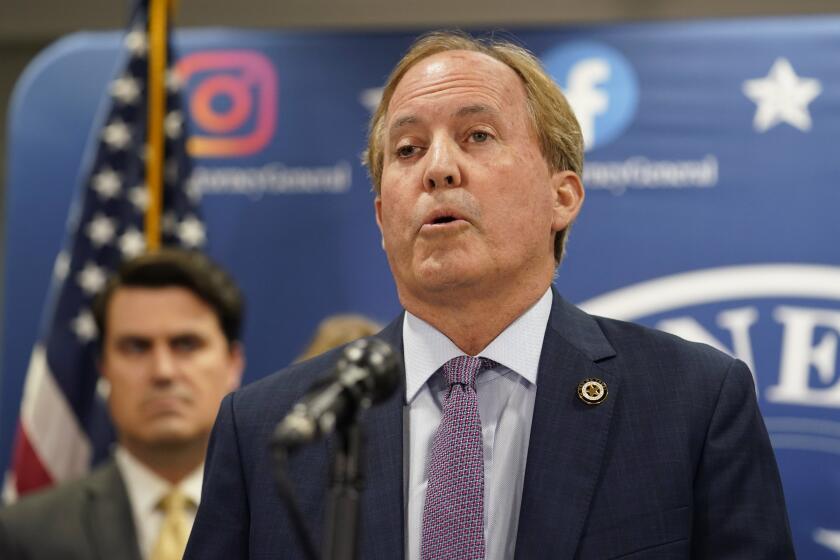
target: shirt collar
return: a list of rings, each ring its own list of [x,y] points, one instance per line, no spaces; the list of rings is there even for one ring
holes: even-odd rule
[[[160,500],[173,489],[173,485],[155,473],[141,462],[122,446],[118,446],[115,453],[115,458],[125,483],[130,502],[136,518],[138,514],[143,515],[155,510]],[[200,500],[203,475],[203,463],[177,485],[196,507]]]
[[[551,309],[553,296],[550,286],[540,299],[497,336],[479,355],[493,360],[515,372],[532,384],[536,383],[539,360],[546,328]],[[404,361],[406,376],[406,402],[411,402],[430,377],[449,360],[464,354],[452,341],[430,324],[406,311],[403,322]]]

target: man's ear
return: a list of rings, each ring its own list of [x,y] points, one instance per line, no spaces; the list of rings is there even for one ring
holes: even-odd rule
[[[382,203],[380,194],[379,196],[378,194],[374,200],[374,202],[376,223],[380,231],[381,241],[381,246],[384,251],[385,249],[385,242],[383,232],[381,213]]]
[[[241,342],[234,342],[230,348],[230,354],[228,368],[229,386],[229,390],[232,391],[240,387],[246,361],[244,347]]]
[[[553,201],[554,206],[553,231],[558,232],[564,230],[575,220],[582,206],[585,196],[584,188],[580,178],[574,171],[560,171],[554,173],[552,177]]]

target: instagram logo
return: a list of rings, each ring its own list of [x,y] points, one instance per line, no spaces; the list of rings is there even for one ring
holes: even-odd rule
[[[175,73],[190,92],[189,104],[192,121],[197,129],[190,137],[187,148],[191,155],[199,157],[234,157],[254,154],[264,148],[271,139],[275,131],[277,107],[277,76],[272,63],[261,53],[249,50],[225,50],[195,53],[187,56],[177,63]]]

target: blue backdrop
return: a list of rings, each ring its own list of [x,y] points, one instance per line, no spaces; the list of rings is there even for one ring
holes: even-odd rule
[[[840,17],[619,25],[521,31],[514,35],[538,55],[570,97],[586,134],[588,195],[557,282],[565,297],[601,314],[631,319],[713,344],[749,362],[755,373],[759,397],[782,471],[797,549],[803,559],[836,559],[840,553],[840,379],[837,350],[840,333],[840,219],[840,157]],[[178,34],[179,72],[187,87],[196,167],[193,184],[203,192],[211,255],[232,270],[250,301],[245,340],[248,354],[247,382],[287,364],[301,351],[320,318],[341,311],[360,311],[386,322],[400,310],[374,221],[369,181],[359,161],[371,108],[388,73],[413,38],[412,34],[313,34],[201,30]],[[29,67],[19,83],[10,110],[5,308],[0,409],[0,466],[7,464],[23,380],[55,261],[64,241],[66,220],[90,132],[96,128],[101,99],[114,72],[121,34],[75,34],[51,46]]]

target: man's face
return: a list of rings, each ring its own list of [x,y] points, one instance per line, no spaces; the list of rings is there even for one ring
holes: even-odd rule
[[[208,437],[223,396],[238,386],[243,365],[241,351],[238,345],[230,349],[213,309],[188,290],[180,287],[150,288],[122,287],[112,296],[107,311],[107,326],[101,365],[102,374],[110,383],[109,409],[123,445],[153,447],[200,443]]]
[[[375,201],[377,222],[403,304],[466,293],[476,296],[524,287],[548,286],[554,273],[554,236],[574,219],[583,196],[580,181],[573,172],[552,172],[543,156],[528,111],[524,86],[511,68],[484,54],[465,51],[448,51],[421,60],[406,73],[395,90],[388,107],[383,141],[384,160],[380,194]]]

